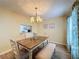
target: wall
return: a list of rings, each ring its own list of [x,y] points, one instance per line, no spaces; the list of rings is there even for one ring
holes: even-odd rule
[[[29,22],[29,18],[27,21],[27,18],[17,13],[11,11],[4,8],[0,7],[0,52],[2,52],[8,50],[10,47],[10,41],[9,40],[14,37],[16,37],[20,34],[19,31],[19,25],[22,24],[30,24],[34,27],[33,28],[34,30],[32,31],[36,31],[36,27],[34,26]]]
[[[60,17],[56,18],[48,20],[42,21],[44,22],[40,24],[39,29],[40,27],[39,31],[39,35],[48,35],[49,39],[49,42],[52,42],[62,44],[66,44],[66,18],[64,17]],[[46,27],[47,25],[48,27]],[[51,26],[49,26],[49,25],[50,25]]]

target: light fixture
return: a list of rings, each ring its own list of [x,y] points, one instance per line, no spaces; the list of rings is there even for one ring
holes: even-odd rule
[[[38,16],[37,11],[38,8],[36,6],[35,9],[36,13],[34,17],[31,17],[31,23],[38,23],[42,22],[42,20],[40,16]]]

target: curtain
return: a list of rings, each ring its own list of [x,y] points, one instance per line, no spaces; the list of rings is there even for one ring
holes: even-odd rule
[[[79,59],[79,52],[78,54],[79,50],[79,46],[78,42],[79,44],[78,37],[78,14],[77,16],[78,12],[77,14],[77,9],[76,6],[72,12],[71,16],[69,18],[68,16],[67,23],[67,46],[69,51],[70,51],[72,59]]]

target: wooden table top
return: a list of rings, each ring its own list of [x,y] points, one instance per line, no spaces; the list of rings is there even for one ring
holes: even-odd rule
[[[43,36],[37,36],[36,39],[30,38],[23,39],[17,42],[19,44],[25,47],[26,48],[31,49],[39,44],[47,39],[47,37]]]

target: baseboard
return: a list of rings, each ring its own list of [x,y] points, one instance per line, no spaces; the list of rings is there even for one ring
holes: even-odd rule
[[[66,44],[64,44],[57,42],[48,42],[51,43],[58,44],[66,46]]]
[[[11,50],[12,52],[12,49],[8,49],[10,50],[7,50],[3,52],[0,53],[0,55],[3,55],[9,53]]]

